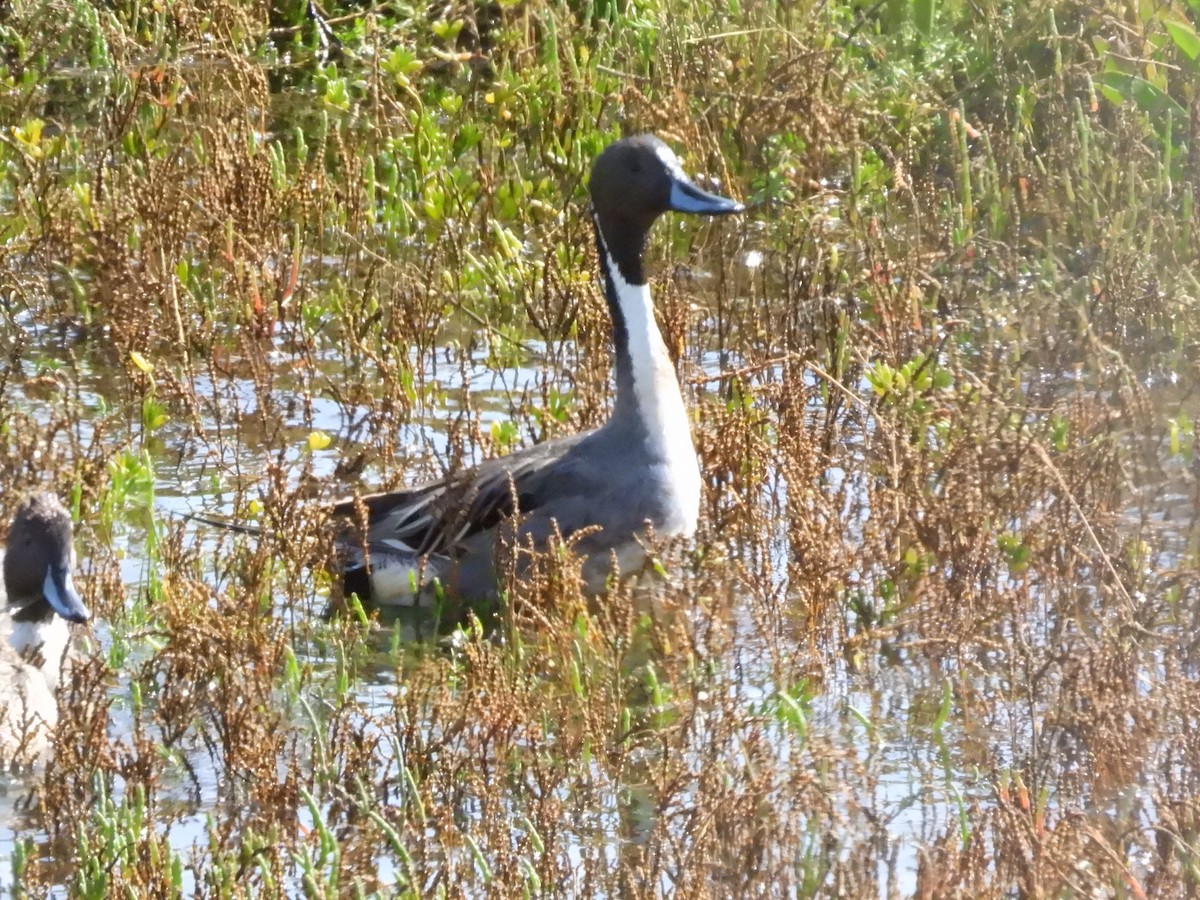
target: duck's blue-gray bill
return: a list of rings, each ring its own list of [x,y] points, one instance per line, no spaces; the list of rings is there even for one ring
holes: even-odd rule
[[[690,182],[676,179],[672,184],[669,200],[669,209],[680,212],[710,215],[719,215],[741,212],[744,208],[742,203],[702,190]]]
[[[59,615],[71,622],[80,623],[87,621],[90,617],[90,613],[75,588],[69,567],[51,564],[48,568],[43,585],[43,593],[46,599]]]

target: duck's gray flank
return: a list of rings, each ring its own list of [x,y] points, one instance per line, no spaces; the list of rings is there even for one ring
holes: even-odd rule
[[[54,496],[43,492],[26,499],[18,509],[11,524],[3,556],[3,613],[0,617],[0,761],[6,769],[28,765],[45,754],[59,715],[55,693],[70,635],[68,623],[86,622],[90,615],[73,582],[74,556],[70,515]]]

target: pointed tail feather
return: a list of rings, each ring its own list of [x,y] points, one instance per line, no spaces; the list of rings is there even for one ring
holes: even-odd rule
[[[248,525],[190,512],[184,515],[184,519],[201,523],[236,533],[254,536],[261,536],[264,530],[259,526]]]

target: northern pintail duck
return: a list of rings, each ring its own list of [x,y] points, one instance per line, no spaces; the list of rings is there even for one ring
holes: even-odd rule
[[[613,325],[616,393],[611,419],[596,430],[542,443],[438,481],[337,503],[331,512],[365,523],[365,533],[350,529],[340,537],[345,589],[371,605],[413,605],[430,599],[435,578],[447,595],[474,601],[497,597],[497,543],[544,548],[553,537],[575,538],[572,549],[584,558],[583,575],[589,594],[603,589],[615,563],[619,574],[632,573],[645,565],[644,537],[648,526],[658,537],[691,536],[697,524],[702,481],[679,382],[655,319],[643,258],[650,227],[666,211],[719,216],[742,211],[741,203],[701,190],[685,175],[674,152],[657,137],[644,135],[612,142],[594,161],[589,188],[600,268]]]
[[[3,589],[4,613],[0,617],[0,766],[20,769],[44,756],[59,716],[55,691],[70,636],[68,623],[83,623],[91,616],[73,584],[72,522],[69,513],[53,495],[43,493],[27,498],[18,509],[11,524],[3,557]]]

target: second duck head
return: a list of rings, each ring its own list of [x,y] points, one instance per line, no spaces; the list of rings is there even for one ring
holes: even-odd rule
[[[41,492],[30,497],[19,507],[10,527],[3,560],[4,584],[8,610],[14,623],[39,624],[49,622],[56,614],[69,622],[82,623],[90,619],[90,613],[75,587],[72,575],[74,556],[72,541],[72,523],[69,513],[53,495]]]

